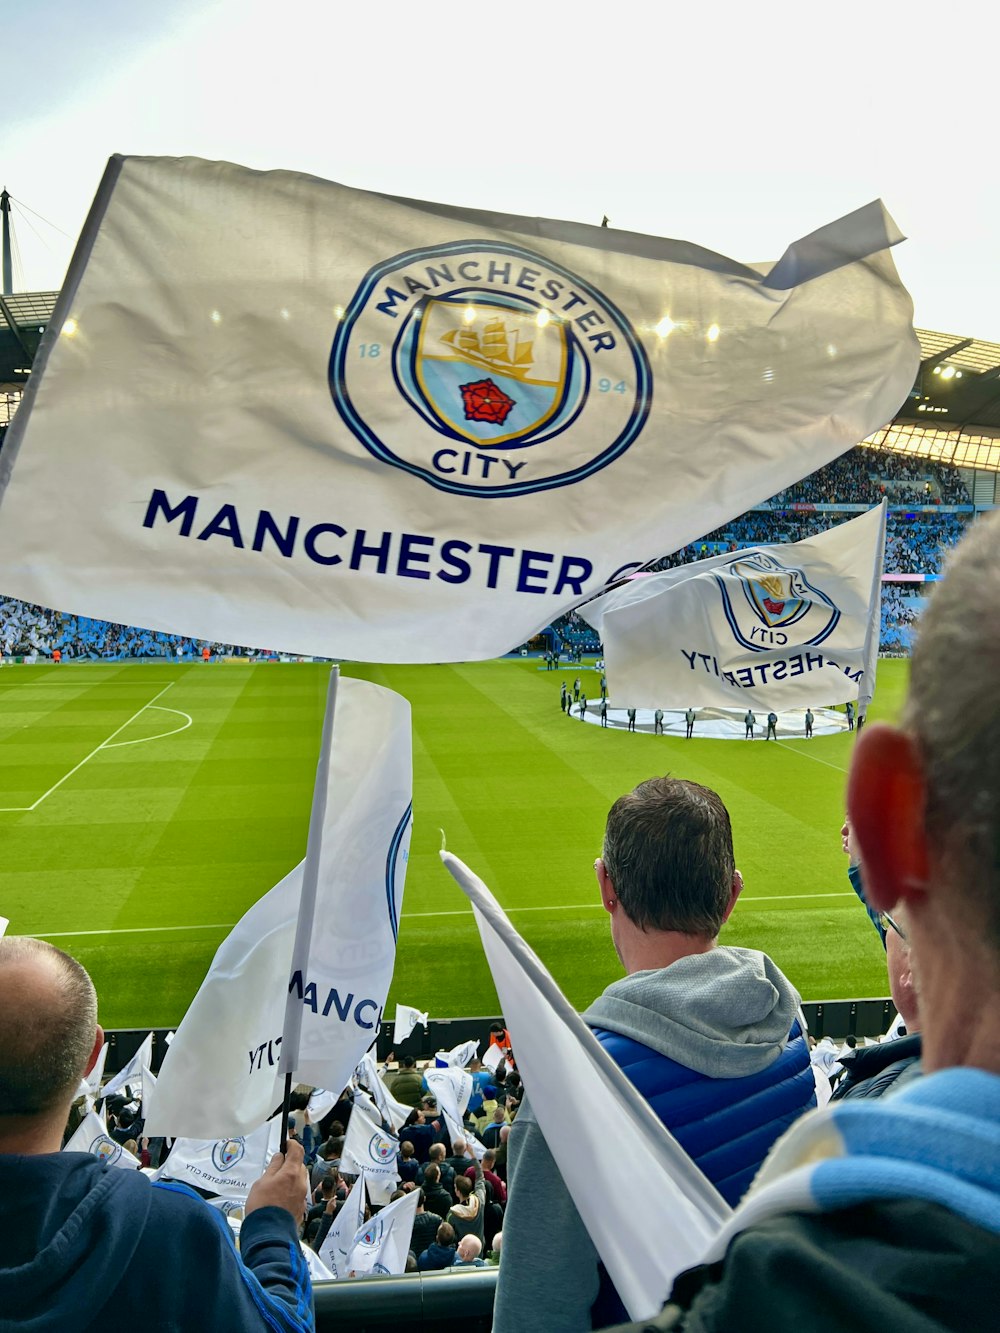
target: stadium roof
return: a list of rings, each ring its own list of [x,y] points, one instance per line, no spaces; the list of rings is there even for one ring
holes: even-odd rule
[[[865,443],[960,466],[1000,471],[1000,344],[918,328],[921,362],[915,385],[893,422],[867,439]],[[19,293],[0,298],[0,388],[18,388],[25,383],[41,338],[53,314],[58,292]]]

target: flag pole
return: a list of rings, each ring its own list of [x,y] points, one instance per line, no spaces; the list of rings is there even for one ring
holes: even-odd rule
[[[339,672],[339,665],[335,664],[331,670],[310,820],[301,894],[289,979],[306,966],[309,957],[316,902],[323,828],[325,823],[331,751]],[[282,1033],[279,1072],[285,1075],[281,1125],[280,1150],[286,1151],[292,1076],[298,1063],[302,1020],[302,1005],[289,986]]]

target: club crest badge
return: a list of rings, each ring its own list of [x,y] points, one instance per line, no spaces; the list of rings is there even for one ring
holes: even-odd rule
[[[377,1248],[381,1243],[384,1233],[384,1223],[379,1219],[375,1217],[359,1238],[356,1244],[372,1249]]]
[[[376,1165],[383,1166],[396,1158],[397,1148],[394,1142],[383,1135],[376,1133],[371,1137],[368,1148],[371,1159]]]
[[[115,1164],[123,1156],[123,1148],[109,1136],[101,1134],[90,1145],[89,1152],[109,1165]]]
[[[714,570],[714,577],[720,590],[726,618],[738,643],[748,649],[764,652],[789,645],[806,646],[822,643],[837,625],[841,613],[828,596],[810,582],[800,568],[785,565],[772,554],[759,551],[748,555],[737,555],[727,567]]]
[[[653,399],[649,359],[627,320],[601,292],[576,274],[522,247],[500,242],[460,241],[394,256],[369,270],[341,317],[332,345],[329,374],[332,399],[345,425],[373,456],[453,493],[506,497],[572,484],[608,465],[638,439]]]
[[[224,1173],[238,1163],[243,1157],[245,1150],[245,1141],[243,1137],[220,1141],[214,1144],[211,1155],[213,1164],[220,1173]]]

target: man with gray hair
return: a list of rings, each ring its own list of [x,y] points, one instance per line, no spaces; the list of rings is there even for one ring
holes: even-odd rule
[[[225,1217],[193,1191],[175,1182],[152,1185],[144,1174],[111,1166],[100,1149],[114,1150],[114,1140],[98,1140],[90,1153],[60,1152],[67,1117],[82,1077],[92,1070],[105,1039],[97,1020],[97,998],[88,974],[73,958],[43,941],[17,936],[0,938],[0,1324],[4,1328],[30,1327],[35,1333],[88,1328],[111,1320],[148,1328],[309,1333],[314,1328],[309,1273],[297,1240],[308,1187],[301,1146],[289,1142],[287,1154],[277,1154],[249,1193],[238,1255]]]
[[[662,1316],[634,1328],[708,1333],[763,1329],[776,1333],[841,1329],[968,1333],[997,1328],[996,1275],[1000,1265],[1000,705],[995,679],[1000,650],[1000,513],[980,520],[952,558],[921,619],[912,658],[908,696],[900,727],[869,723],[856,742],[848,783],[848,818],[860,845],[867,901],[876,912],[900,914],[919,996],[924,1075],[886,1098],[839,1101],[799,1124],[777,1145],[742,1210],[738,1210],[700,1267],[680,1276]]]
[[[696,783],[665,777],[650,779],[614,802],[607,820],[602,856],[594,867],[615,950],[627,976],[611,984],[583,1015],[597,1037],[678,1141],[730,1203],[735,1204],[749,1185],[771,1144],[798,1115],[816,1103],[804,1031],[798,1022],[799,996],[771,960],[757,951],[718,946],[717,938],[743,887],[735,864],[729,814],[717,793]],[[513,1125],[508,1148],[508,1203],[504,1219],[505,1259],[499,1273],[494,1333],[522,1333],[533,1328],[558,1333],[605,1327],[623,1316],[624,1308],[605,1272],[529,1106],[531,1087],[526,1083],[526,1097]],[[567,1090],[567,1132],[575,1113],[571,1088]],[[608,1152],[614,1153],[613,1126],[609,1126]],[[558,1273],[558,1294],[553,1291],[552,1273]]]

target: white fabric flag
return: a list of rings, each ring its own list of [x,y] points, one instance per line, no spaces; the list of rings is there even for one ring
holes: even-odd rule
[[[426,1030],[428,1019],[428,1014],[415,1008],[397,1003],[395,1013],[393,1036],[393,1046],[400,1044],[408,1038],[419,1022]]]
[[[364,1171],[369,1195],[373,1203],[385,1202],[398,1181],[397,1162],[399,1139],[384,1130],[377,1117],[370,1114],[362,1099],[357,1099],[354,1104],[345,1137],[341,1168],[346,1174]]]
[[[0,915],[0,939],[4,935],[9,924],[9,919]]]
[[[142,1109],[143,1117],[145,1119],[145,1111],[153,1098],[157,1080],[147,1066],[143,1066],[141,1073],[141,1089],[140,1104]]]
[[[602,637],[610,692],[617,707],[720,707],[770,709],[821,706],[872,696],[877,658],[886,510],[884,502],[863,515],[800,542],[743,549],[634,579],[579,609]]]
[[[486,886],[457,857],[442,851],[441,860],[471,900],[504,1017],[518,1055],[518,1064],[535,1116],[576,1207],[632,1319],[648,1319],[658,1312],[677,1274],[698,1261],[732,1210],[682,1149],[569,1004],[547,970],[511,924]],[[566,1119],[574,1105],[586,1105],[589,1114],[574,1121],[574,1133],[565,1134]],[[623,1191],[622,1180],[642,1181],[641,1191]],[[607,1126],[614,1126],[614,1152],[608,1152]]]
[[[426,1069],[425,1076],[428,1088],[434,1096],[438,1106],[443,1111],[447,1111],[460,1126],[471,1097],[473,1080],[470,1073],[456,1066],[438,1069]]]
[[[245,1200],[253,1183],[263,1174],[271,1129],[270,1124],[263,1124],[250,1134],[215,1140],[176,1138],[169,1154],[156,1173],[155,1179],[171,1179],[191,1184],[224,1198]]]
[[[370,1052],[367,1052],[358,1067],[358,1075],[364,1085],[370,1092],[379,1115],[397,1131],[402,1128],[411,1113],[413,1108],[397,1101],[389,1091],[378,1071],[377,1065]]]
[[[435,1059],[438,1066],[447,1066],[463,1068],[474,1058],[478,1051],[480,1043],[478,1040],[471,1040],[460,1044],[448,1051],[440,1051],[436,1053]]]
[[[311,1121],[315,1126],[331,1110],[338,1100],[338,1094],[325,1089],[314,1088],[310,1095],[307,1107]]]
[[[315,1251],[305,1244],[301,1244],[300,1247],[310,1272],[310,1277],[313,1282],[334,1280],[335,1275],[323,1262]]]
[[[302,1006],[301,1049],[296,1071],[301,1081],[319,1087],[345,1087],[359,1059],[376,1035],[392,972],[410,834],[412,785],[409,705],[400,695],[363,681],[339,680],[319,865],[318,894],[308,966],[289,983],[304,867],[300,865],[248,911],[221,946],[164,1059],[147,1121],[147,1133],[202,1137],[254,1130],[281,1103],[278,1069],[287,995],[292,990]]]
[[[365,1182],[363,1172],[358,1177],[334,1220],[319,1252],[320,1258],[337,1279],[347,1276],[346,1258],[357,1232],[363,1225],[365,1206]]]
[[[493,1043],[487,1049],[482,1058],[482,1065],[491,1073],[495,1073],[499,1065],[505,1060],[506,1056],[505,1050],[497,1044]]]
[[[346,1261],[347,1272],[357,1274],[401,1274],[405,1271],[406,1259],[409,1248],[418,1198],[417,1190],[389,1204],[360,1229],[355,1236]]]
[[[93,1110],[87,1113],[74,1133],[64,1146],[63,1151],[85,1152],[96,1156],[108,1165],[128,1169],[135,1169],[139,1167],[139,1160],[108,1135],[105,1120]]]
[[[87,1099],[88,1109],[91,1109],[100,1092],[100,1086],[103,1075],[110,1042],[105,1041],[91,1072],[81,1080],[77,1094]]]
[[[128,1063],[115,1075],[108,1082],[100,1091],[100,1097],[106,1098],[129,1086],[141,1092],[142,1070],[152,1065],[153,1033],[150,1032]]]
[[[214,640],[379,662],[460,661],[498,656],[632,567],[679,548],[831,460],[891,420],[913,386],[919,358],[910,302],[888,254],[901,235],[878,201],[792,244],[775,265],[749,266],[689,244],[592,226],[490,213],[357,191],[292,172],[264,173],[195,158],[111,158],[5,446],[0,478],[0,563],[5,594],[110,620]]]

